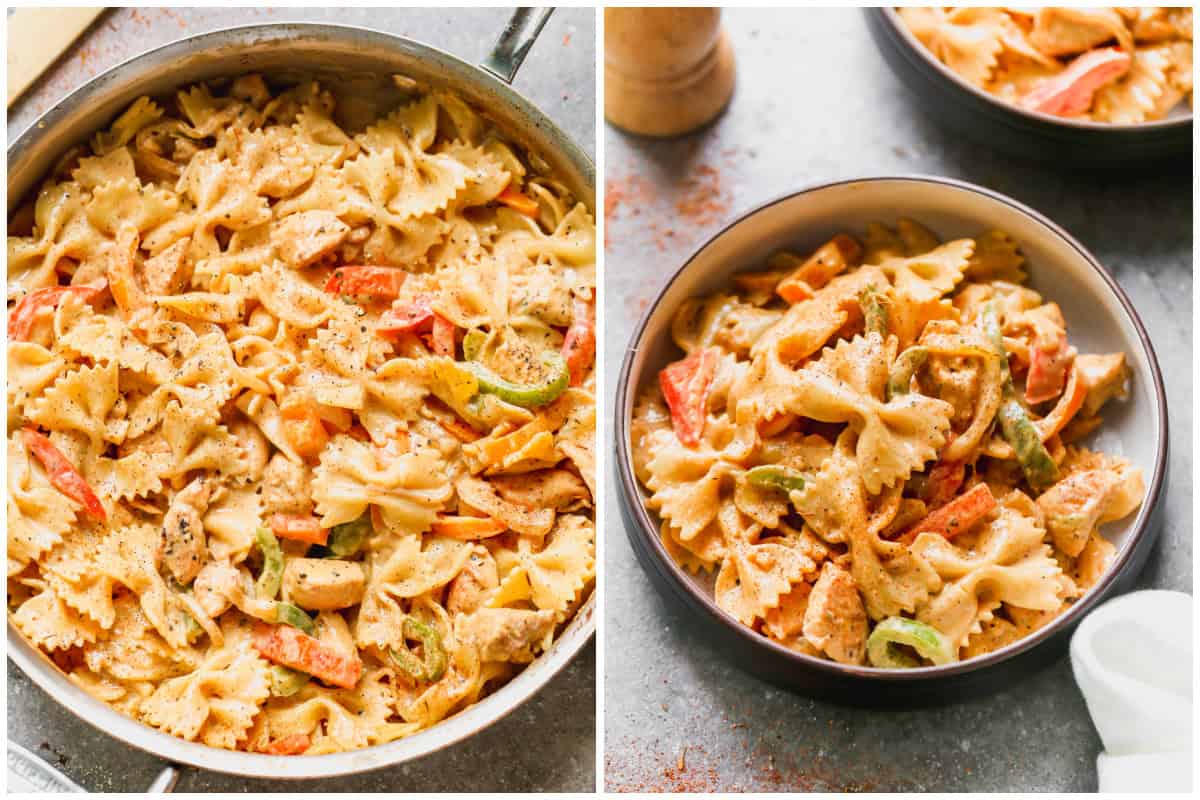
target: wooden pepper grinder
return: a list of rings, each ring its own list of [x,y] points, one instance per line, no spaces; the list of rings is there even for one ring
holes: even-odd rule
[[[605,116],[611,123],[633,133],[652,136],[676,136],[698,128],[716,117],[728,103],[734,87],[735,67],[732,49],[720,22],[720,8],[636,8],[605,8]]]

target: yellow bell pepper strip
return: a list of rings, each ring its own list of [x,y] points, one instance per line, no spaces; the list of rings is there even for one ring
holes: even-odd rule
[[[906,349],[897,357],[892,367],[886,389],[886,398],[889,402],[893,397],[906,394],[910,391],[912,378],[929,357],[929,350],[922,346],[914,346]]]
[[[476,377],[479,393],[492,394],[505,402],[525,408],[532,408],[547,405],[563,394],[569,386],[570,376],[566,362],[560,354],[552,351],[546,351],[541,354],[541,361],[547,371],[547,377],[539,384],[520,384],[506,380],[481,363],[468,361],[459,365]]]
[[[322,451],[329,440],[329,436],[318,413],[315,403],[298,395],[291,395],[282,402],[279,410],[282,421],[283,433],[288,442],[302,458],[309,459],[315,458]]]
[[[1039,430],[1017,398],[1008,364],[1008,358],[994,302],[984,307],[981,317],[984,328],[1000,360],[1003,383],[1003,398],[997,416],[1003,438],[1011,445],[1028,483],[1035,489],[1045,488],[1057,480],[1058,469],[1042,442]]]
[[[99,521],[104,521],[108,518],[104,507],[92,488],[61,451],[53,444],[49,438],[32,427],[25,427],[22,432],[25,444],[33,455],[42,465],[52,486],[64,495],[82,506],[85,514]]]
[[[269,670],[269,681],[271,696],[288,697],[294,694],[304,687],[310,681],[310,676],[306,673],[273,663]]]
[[[305,672],[328,684],[342,688],[353,689],[361,676],[362,664],[356,653],[348,654],[309,635],[296,628],[286,625],[273,625],[257,622],[254,629],[252,645],[263,657],[271,662]]]
[[[256,531],[256,543],[262,555],[263,561],[262,568],[256,583],[256,592],[259,598],[267,600],[274,600],[281,588],[284,568],[284,557],[278,541],[273,533],[267,527],[259,527]]]
[[[981,483],[937,509],[910,528],[898,540],[906,544],[911,543],[919,534],[928,532],[942,536],[948,540],[969,529],[997,507],[997,503],[987,484]]]
[[[887,336],[889,329],[889,317],[888,298],[872,285],[863,290],[859,296],[859,303],[864,317],[866,334],[876,333],[883,337]]]
[[[761,465],[747,471],[746,476],[749,483],[761,487],[779,489],[789,492],[803,490],[805,486],[805,479],[803,475],[793,469],[780,465]]]
[[[897,645],[904,645],[913,648],[920,655],[939,666],[956,660],[956,653],[948,638],[932,627],[919,621],[893,616],[882,621],[875,627],[867,641],[868,658],[872,666],[889,669],[910,668],[921,666],[917,660],[898,649]]]
[[[335,526],[330,531],[327,546],[331,557],[340,558],[347,558],[357,553],[361,548],[363,543],[372,530],[369,514],[364,514],[355,520]]]
[[[280,601],[275,604],[275,621],[279,623],[289,625],[300,630],[309,635],[315,635],[315,623],[307,613],[292,603]]]
[[[417,639],[421,642],[424,658],[419,658],[406,648],[388,648],[389,655],[397,667],[415,680],[433,682],[439,680],[445,673],[447,665],[447,655],[440,635],[436,629],[411,617],[406,617],[402,627],[403,637]]]

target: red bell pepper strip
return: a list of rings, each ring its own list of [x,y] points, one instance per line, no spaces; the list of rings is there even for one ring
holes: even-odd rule
[[[368,295],[377,297],[394,298],[398,296],[406,275],[404,270],[392,267],[374,266],[345,266],[336,268],[324,285],[324,291],[340,295]]]
[[[382,314],[376,329],[377,334],[388,336],[409,333],[431,333],[429,341],[431,348],[436,354],[453,358],[455,354],[455,324],[433,310],[431,296],[422,293],[408,303],[394,303],[392,308]]]
[[[456,327],[452,322],[435,312],[433,317],[431,338],[431,348],[436,355],[454,358],[455,354],[455,333]]]
[[[63,494],[83,506],[84,512],[96,520],[105,521],[107,517],[106,512],[98,497],[83,477],[70,462],[47,437],[32,427],[27,427],[22,431],[26,444],[45,469],[52,485]]]
[[[281,538],[321,545],[326,545],[329,536],[330,530],[321,526],[319,519],[313,516],[304,516],[276,513],[269,519],[269,526],[276,537]]]
[[[689,447],[698,444],[705,425],[707,398],[715,373],[720,351],[716,348],[706,348],[668,366],[659,373],[660,386],[671,413],[673,429],[681,442]]]
[[[1078,57],[1063,71],[1043,81],[1018,101],[1021,106],[1030,110],[1060,116],[1075,116],[1086,112],[1091,106],[1095,92],[1107,84],[1119,78],[1129,70],[1132,60],[1130,54],[1117,48],[1105,48],[1088,52]]]
[[[95,299],[107,288],[107,280],[97,286],[60,286],[38,289],[28,293],[19,300],[10,313],[7,329],[9,341],[27,341],[40,311],[45,308],[54,308],[68,295],[77,295],[88,301]]]
[[[570,386],[577,387],[582,385],[595,357],[596,341],[595,319],[592,304],[576,298],[573,304],[573,320],[567,331],[561,351],[570,372]]]
[[[1035,404],[1051,400],[1061,394],[1066,382],[1067,375],[1075,355],[1068,345],[1065,331],[1058,331],[1058,335],[1049,341],[1037,341],[1030,349],[1030,367],[1026,377],[1025,398],[1028,403]]]
[[[950,502],[954,497],[965,478],[965,464],[961,462],[940,461],[929,471],[928,484],[929,488],[926,500],[928,507],[932,509],[940,508]]]
[[[976,523],[997,507],[997,503],[987,484],[980,483],[967,492],[928,515],[905,532],[898,541],[910,545],[920,533],[933,533],[949,539],[969,529]]]
[[[259,622],[254,627],[253,646],[267,660],[305,672],[331,685],[349,689],[354,688],[361,676],[362,662],[356,655],[348,655],[289,625],[275,625]]]
[[[293,733],[275,740],[262,748],[261,752],[274,755],[299,755],[306,751],[311,745],[311,737],[305,733]]]

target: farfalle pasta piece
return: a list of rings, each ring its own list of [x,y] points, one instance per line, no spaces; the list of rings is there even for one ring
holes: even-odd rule
[[[998,58],[1003,49],[1001,38],[1002,31],[990,20],[975,21],[971,19],[964,24],[956,24],[939,9],[923,8],[901,8],[898,13],[917,39],[952,70],[974,85],[982,87],[989,81],[998,64]]]
[[[25,637],[37,646],[50,651],[71,649],[95,642],[103,633],[101,626],[89,618],[78,613],[51,589],[47,587],[22,603],[12,615],[13,622]]]
[[[497,607],[528,599],[539,609],[549,611],[561,618],[595,575],[595,527],[588,518],[575,515],[563,515],[557,520],[555,528],[546,538],[546,544],[539,550],[534,550],[529,540],[524,538],[518,551],[519,566],[509,571],[488,606]]]
[[[248,647],[236,649],[228,645],[206,658],[192,674],[166,680],[140,705],[140,715],[145,722],[188,741],[200,741],[211,746],[234,749],[250,728],[262,704],[270,694],[266,662]]]
[[[314,471],[313,492],[317,512],[326,528],[358,519],[371,506],[377,507],[389,528],[410,533],[420,533],[428,530],[440,509],[451,499],[453,489],[444,472],[441,454],[428,450],[400,455],[385,466],[380,464],[368,446],[344,434],[333,438],[321,455],[320,462]]]
[[[975,241],[968,239],[958,239],[941,245],[932,250],[912,256],[885,260],[878,267],[890,277],[897,293],[918,302],[934,300],[948,293],[962,280],[975,249]]]
[[[858,435],[857,457],[864,485],[873,495],[907,476],[935,457],[949,430],[950,404],[919,394],[899,395],[886,402],[881,399],[888,376],[889,358],[886,345],[877,334],[842,343],[824,353],[821,358],[788,378],[785,384],[767,391],[778,391],[776,403],[780,410],[827,422],[848,422]]]

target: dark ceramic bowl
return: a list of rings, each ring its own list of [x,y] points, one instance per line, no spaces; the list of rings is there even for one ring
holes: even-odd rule
[[[1187,164],[1192,152],[1192,115],[1189,111],[1160,120],[1139,124],[1116,124],[1071,120],[1021,109],[972,86],[939,61],[910,33],[893,7],[866,9],[869,30],[885,60],[915,97],[923,110],[951,131],[1013,156],[1077,168],[1142,169],[1152,166],[1162,168]]]
[[[1098,261],[1065,231],[1035,211],[1007,197],[975,185],[944,178],[913,176],[856,179],[816,186],[776,199],[749,212],[710,239],[672,276],[634,330],[622,364],[614,406],[616,446],[615,471],[627,533],[640,562],[660,591],[685,605],[716,648],[750,672],[778,684],[846,702],[879,705],[929,704],[1008,686],[1064,653],[1070,634],[1082,617],[1104,599],[1130,589],[1156,538],[1159,502],[1166,489],[1168,425],[1165,395],[1157,361],[1147,333],[1125,294]],[[1080,352],[1125,351],[1133,374],[1128,400],[1106,407],[1105,422],[1092,445],[1104,451],[1124,455],[1143,470],[1149,488],[1137,514],[1105,526],[1104,534],[1118,549],[1110,570],[1089,592],[1055,620],[1033,634],[993,653],[943,666],[901,670],[848,666],[794,652],[756,633],[719,608],[712,598],[712,576],[693,576],[674,564],[660,540],[658,518],[645,507],[646,493],[634,476],[629,435],[632,411],[639,389],[654,383],[659,369],[680,355],[670,338],[670,320],[683,299],[725,287],[734,273],[760,268],[767,255],[783,247],[811,251],[839,231],[862,231],[870,221],[892,222],[898,214],[913,218],[945,237],[972,235],[996,227],[1014,236],[1028,259],[1032,286],[1060,304]]]

